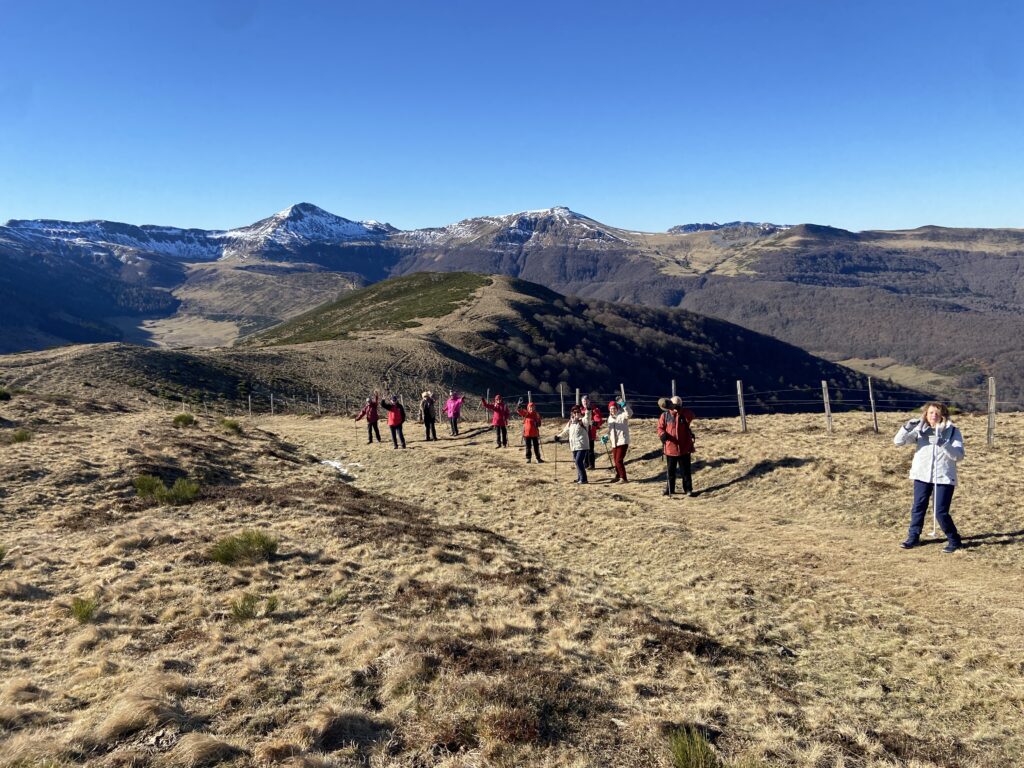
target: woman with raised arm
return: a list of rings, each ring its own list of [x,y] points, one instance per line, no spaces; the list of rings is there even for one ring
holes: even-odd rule
[[[569,443],[577,473],[577,478],[574,482],[580,484],[588,484],[587,470],[588,462],[590,422],[590,414],[580,405],[572,405],[569,421],[560,433],[554,437],[556,443],[568,435]]]
[[[949,408],[944,403],[928,402],[922,408],[922,418],[910,420],[900,428],[894,438],[895,445],[915,445],[915,451],[909,476],[914,482],[914,497],[908,536],[899,546],[907,550],[918,545],[930,499],[934,496],[933,509],[934,519],[947,537],[947,546],[941,551],[949,555],[962,547],[961,538],[949,511],[957,479],[957,463],[965,457],[962,432],[951,422]]]
[[[449,422],[450,432],[452,436],[459,436],[459,423],[464,396],[458,394],[455,390],[451,390],[448,398],[444,406],[444,410]]]
[[[401,449],[406,449],[406,444],[403,431],[403,425],[406,418],[405,410],[399,399],[398,395],[392,395],[389,403],[388,399],[381,402],[381,406],[388,411],[388,423],[395,449],[399,448],[399,440],[401,440]]]
[[[508,443],[507,428],[511,413],[509,408],[504,402],[500,394],[496,394],[492,403],[487,402],[485,398],[481,398],[481,403],[483,407],[492,413],[491,423],[496,432],[497,448],[507,447]]]

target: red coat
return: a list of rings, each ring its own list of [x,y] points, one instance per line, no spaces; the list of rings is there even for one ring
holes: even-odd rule
[[[695,417],[694,413],[690,409],[684,408],[679,411],[666,411],[659,417],[658,426],[658,434],[663,443],[663,451],[665,455],[674,456],[694,453],[694,437],[689,425]]]
[[[517,413],[523,420],[523,436],[527,438],[539,438],[540,434],[539,430],[542,420],[540,414],[534,410],[522,409],[518,409]]]
[[[599,430],[604,421],[599,408],[595,405],[592,409],[591,418],[591,424],[589,434],[591,442],[595,442]]]
[[[380,404],[388,411],[388,426],[399,426],[403,424],[405,420],[405,414],[404,407],[399,403],[391,404],[385,401]]]
[[[503,402],[498,402],[490,403],[482,399],[481,402],[486,409],[492,412],[492,426],[500,426],[507,427],[510,416],[510,408]]]
[[[364,405],[360,412],[355,418],[356,421],[360,420],[364,418],[369,422],[376,422],[379,420],[378,409],[378,403],[375,399]]]

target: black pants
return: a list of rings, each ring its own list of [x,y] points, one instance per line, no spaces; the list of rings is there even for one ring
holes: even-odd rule
[[[459,420],[458,417],[450,417],[449,420],[451,435],[457,436],[459,434],[458,423]]]
[[[588,483],[587,470],[587,450],[580,450],[578,451],[573,451],[573,459],[577,472],[577,483],[585,484]]]
[[[676,483],[677,469],[683,483],[683,491],[688,494],[693,492],[691,469],[691,454],[683,454],[679,456],[665,455],[668,470],[667,485],[667,490],[669,494],[675,493]]]
[[[508,443],[507,428],[506,426],[495,426],[497,445],[497,447],[507,447]]]
[[[402,424],[396,426],[390,426],[391,435],[395,448],[398,448],[399,441],[400,439],[402,448],[406,447]]]
[[[538,461],[542,461],[539,444],[539,437],[524,437],[526,449],[526,459],[530,463],[532,454],[535,454]]]
[[[368,439],[368,443],[372,443],[375,434],[378,442],[381,442],[381,437],[377,421],[367,421]]]
[[[596,469],[596,459],[595,442],[592,438],[588,438],[589,442],[589,448],[587,452],[587,467],[592,470]]]
[[[428,441],[433,440],[437,441],[436,425],[436,421],[432,419],[428,420],[424,419],[424,424],[426,437],[424,438]]]

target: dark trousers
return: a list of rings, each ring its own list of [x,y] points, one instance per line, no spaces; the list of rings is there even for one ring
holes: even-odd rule
[[[426,420],[425,418],[424,423],[426,439],[428,441],[433,440],[437,441],[436,426],[436,421],[433,419]]]
[[[681,478],[683,485],[683,491],[686,493],[692,493],[691,454],[683,454],[679,456],[665,455],[668,470],[667,485],[667,489],[670,494],[675,493],[677,473]]]
[[[624,457],[628,449],[628,445],[621,445],[612,448],[612,460],[618,477],[623,480],[627,480],[624,462]]]
[[[377,421],[367,421],[368,439],[368,443],[372,443],[374,435],[375,435],[378,442],[381,442],[381,437]]]
[[[400,440],[403,448],[407,447],[406,446],[402,425],[395,426],[390,426],[391,434],[395,449],[397,448]]]
[[[589,469],[594,470],[596,467],[596,459],[595,442],[593,438],[589,438],[589,448],[587,452],[587,465]]]
[[[459,435],[458,421],[459,421],[458,417],[449,417],[450,433],[455,436]]]
[[[935,484],[914,480],[914,495],[908,539],[912,541],[918,541],[924,526],[924,522],[933,490],[935,494],[935,507],[938,524],[950,543],[958,545],[961,543],[960,536],[949,512],[955,486],[947,484]]]
[[[579,450],[577,451],[573,451],[573,459],[577,472],[577,482],[584,483],[588,483],[587,472],[587,464],[588,450]]]
[[[528,462],[531,461],[531,457],[532,453],[535,453],[537,460],[542,461],[539,444],[539,437],[524,437],[526,449],[526,458]]]
[[[496,432],[497,447],[507,447],[508,441],[507,426],[495,426],[494,428]]]

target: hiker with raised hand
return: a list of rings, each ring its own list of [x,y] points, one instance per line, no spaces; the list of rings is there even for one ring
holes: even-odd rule
[[[908,550],[918,544],[930,498],[934,495],[933,513],[935,521],[947,537],[947,546],[941,551],[949,555],[962,547],[961,538],[949,511],[957,480],[957,463],[965,457],[962,432],[951,422],[948,406],[938,402],[928,402],[922,408],[922,419],[911,419],[903,425],[894,437],[895,445],[913,444],[916,448],[909,475],[914,482],[914,494],[909,531],[906,539],[899,546]]]
[[[557,444],[562,438],[568,436],[570,449],[577,472],[577,478],[574,482],[580,484],[588,484],[587,469],[587,461],[590,442],[589,438],[590,422],[589,413],[580,405],[572,405],[569,420],[564,428],[554,439]]]
[[[681,398],[677,395],[670,398],[659,398],[658,404],[663,411],[658,422],[658,434],[663,446],[663,452],[667,465],[667,485],[662,494],[670,497],[675,494],[677,471],[682,477],[684,494],[689,497],[694,496],[692,483],[691,458],[695,445],[695,438],[690,425],[695,416],[692,410],[683,407]]]
[[[589,433],[589,445],[587,459],[588,468],[592,470],[596,468],[596,448],[597,434],[604,420],[599,408],[596,404],[592,404],[588,395],[584,395],[581,400],[583,410],[588,416],[590,422]]]
[[[381,401],[381,406],[388,411],[388,423],[395,449],[398,449],[400,440],[402,449],[406,449],[406,444],[403,431],[403,425],[406,418],[404,406],[400,403],[398,395],[392,395],[389,402],[388,400]]]
[[[378,406],[380,398],[379,392],[375,391],[372,398],[366,398],[364,406],[355,417],[355,422],[365,418],[367,423],[368,440],[368,444],[372,444],[374,435],[376,435],[377,442],[381,443],[381,438],[378,425],[379,417]]]
[[[459,436],[459,423],[464,396],[458,394],[455,390],[451,390],[448,398],[444,406],[444,410],[449,422],[450,432],[452,436]]]
[[[624,458],[628,449],[630,440],[629,420],[633,414],[632,409],[626,401],[612,401],[608,403],[609,416],[607,420],[608,430],[607,439],[612,451],[612,460],[617,476],[610,482],[628,482],[624,462]]]
[[[484,408],[491,412],[492,416],[491,423],[496,432],[497,448],[507,447],[508,443],[507,428],[511,413],[509,408],[504,402],[500,394],[495,394],[493,402],[489,403],[486,399],[481,398],[481,403]]]
[[[542,418],[531,400],[524,409],[518,407],[517,412],[523,421],[523,433],[526,455],[526,462],[531,463],[532,452],[536,454],[537,463],[543,463],[539,447],[540,429]]]
[[[437,440],[436,427],[436,403],[433,397],[432,391],[426,391],[421,394],[420,409],[421,418],[425,429],[425,441]]]

